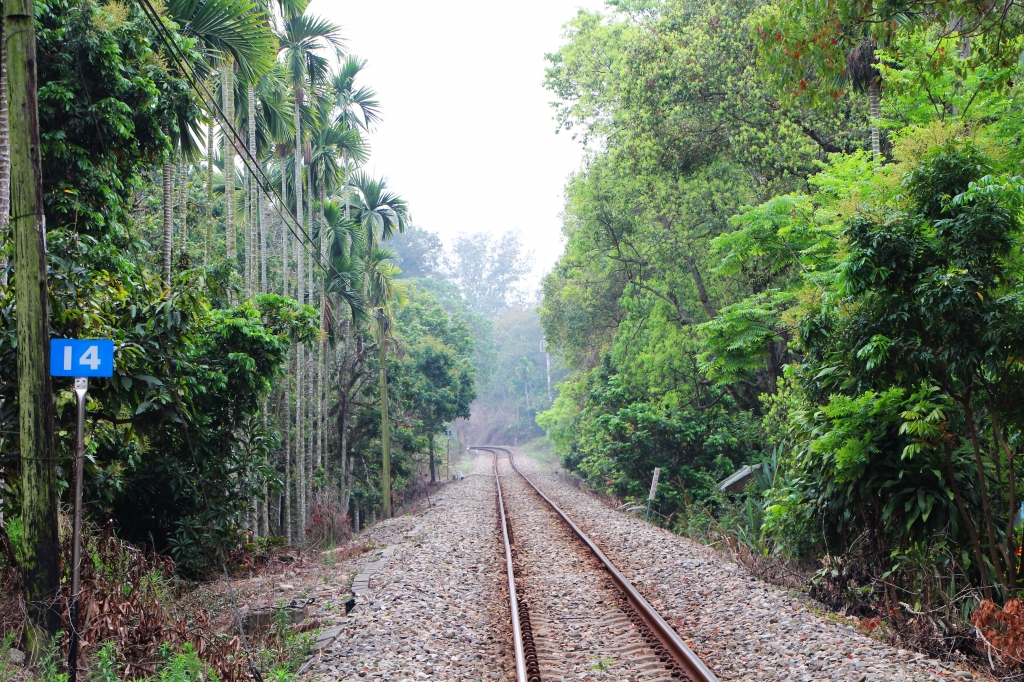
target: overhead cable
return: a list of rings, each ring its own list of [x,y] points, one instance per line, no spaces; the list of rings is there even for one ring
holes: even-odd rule
[[[315,254],[317,265],[327,274],[328,267],[341,277],[340,272],[324,257],[302,225],[300,220],[291,213],[284,210],[284,199],[271,184],[258,161],[251,153],[240,134],[229,119],[212,93],[198,77],[167,27],[162,22],[159,14],[149,0],[140,0],[143,10],[169,52],[176,65],[197,95],[209,102],[216,111],[212,113],[219,119],[225,134],[230,133],[230,137],[236,142],[235,147],[243,152],[242,157],[243,163],[264,192],[271,196],[277,197],[278,202],[271,202],[291,234],[301,243],[306,251]],[[228,169],[224,169],[226,184]]]

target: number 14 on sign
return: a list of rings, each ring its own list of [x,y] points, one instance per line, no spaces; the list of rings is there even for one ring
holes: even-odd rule
[[[113,359],[113,341],[107,340],[52,339],[50,350],[50,376],[93,377],[109,377],[113,375],[114,364]]]

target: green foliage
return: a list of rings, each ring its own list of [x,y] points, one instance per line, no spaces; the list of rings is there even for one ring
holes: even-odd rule
[[[465,321],[448,313],[432,296],[414,287],[409,293],[407,305],[400,311],[397,319],[404,343],[403,375],[409,378],[407,400],[411,411],[421,423],[420,435],[426,436],[430,441],[429,447],[433,455],[432,437],[443,432],[447,424],[458,418],[468,418],[470,405],[476,396],[475,371],[470,359],[474,348],[474,340]]]
[[[158,37],[138,4],[58,1],[46,3],[37,21],[39,100],[39,119],[41,135],[44,194],[48,230],[66,227],[81,235],[114,234],[122,246],[134,239],[127,232],[135,194],[149,183],[148,171],[169,153],[169,139],[160,126],[170,118],[198,116],[198,109],[187,83],[169,69],[166,58],[160,53]],[[187,39],[178,41],[186,51],[193,47]],[[198,58],[195,52],[188,53],[193,60]]]
[[[8,682],[18,676],[19,668],[12,662],[10,654],[17,632],[9,632],[0,639],[0,682]]]
[[[790,336],[790,331],[783,327],[779,313],[794,300],[794,295],[773,290],[745,299],[739,303],[724,307],[716,318],[698,326],[698,332],[706,335],[703,351],[697,355],[698,368],[709,379],[719,384],[731,384],[755,374],[763,366],[774,341]]]
[[[113,642],[106,642],[97,649],[94,659],[91,677],[96,682],[120,682],[120,667],[116,647]]]
[[[654,465],[666,468],[657,496],[674,526],[694,536],[727,534],[750,553],[821,565],[815,593],[837,605],[926,594],[948,628],[956,628],[972,587],[1006,599],[1023,584],[1014,519],[1022,497],[1018,452],[1024,427],[1020,358],[1024,356],[1021,241],[1024,183],[1019,176],[1021,101],[1019,7],[1000,17],[967,5],[770,2],[711,6],[696,0],[619,5],[609,17],[583,11],[569,26],[568,44],[551,58],[547,84],[559,98],[559,122],[585,138],[594,151],[566,191],[565,253],[544,282],[541,316],[546,338],[572,370],[552,408],[537,416],[567,467],[581,473],[590,485],[628,499],[641,497]],[[722,497],[714,483],[743,463],[761,465],[745,492]],[[881,116],[869,121],[863,91],[880,87]],[[880,159],[865,151],[872,123],[885,131]]]
[[[157,679],[161,682],[218,682],[218,677],[215,672],[203,663],[190,643],[186,643],[180,652],[172,653],[169,650],[165,651],[165,660],[158,670]]]
[[[154,268],[146,226],[136,225],[139,198],[145,199],[152,186],[152,169],[167,160],[172,136],[185,134],[174,121],[198,118],[198,107],[186,82],[169,67],[153,28],[137,5],[88,3],[43,5],[38,20],[40,126],[50,262],[50,326],[56,337],[111,338],[116,346],[117,370],[113,379],[91,381],[87,446],[86,497],[89,511],[103,522],[115,518],[122,538],[156,544],[157,551],[170,551],[186,571],[203,571],[215,557],[214,546],[239,538],[241,516],[253,494],[277,476],[266,460],[276,441],[258,417],[292,342],[305,343],[316,337],[317,313],[278,296],[259,297],[233,307],[214,308],[216,279],[198,271],[184,271],[171,290],[165,290]],[[12,288],[0,289],[0,390],[5,408],[0,415],[3,433],[13,433],[17,391],[14,334],[17,316]],[[58,380],[56,388],[58,458],[61,472],[70,472],[75,414],[70,386]],[[20,503],[17,484],[4,499],[9,515]],[[190,39],[178,38],[188,60],[200,59]],[[4,467],[11,468],[18,449],[5,448]],[[160,130],[169,119],[172,130]]]
[[[886,62],[891,49],[906,49],[905,36],[921,32],[948,36],[947,48],[955,44],[962,62],[947,71],[960,76],[973,72],[983,75],[1003,71],[997,87],[1007,87],[1021,52],[1020,36],[1023,18],[1020,8],[1007,6],[1004,10],[982,6],[970,0],[956,0],[935,5],[917,0],[877,3],[852,2],[848,0],[803,2],[787,0],[764,4],[749,20],[750,31],[757,37],[760,56],[768,76],[789,100],[811,102],[822,108],[841,100],[855,85],[864,90],[866,85],[851,82],[851,68],[856,69],[851,53],[866,42],[873,48],[887,48],[873,66]],[[932,51],[925,63],[930,71],[940,72],[945,56],[939,51]],[[934,93],[925,89],[918,92],[918,99],[925,103]],[[883,66],[882,71],[886,79],[890,73]],[[933,111],[933,116],[945,114],[941,111]],[[918,55],[930,54],[926,49]]]
[[[60,643],[60,633],[52,637],[43,649],[35,666],[39,682],[67,682],[69,675],[65,670]]]
[[[428,280],[405,280],[405,305],[397,311],[395,322],[398,352],[388,355],[389,409],[392,430],[391,437],[393,489],[401,494],[412,483],[417,470],[415,455],[432,448],[431,439],[444,431],[449,421],[469,415],[469,407],[475,396],[474,335],[458,307],[448,310],[424,283]],[[353,451],[380,452],[380,435],[379,386],[374,382],[364,387],[362,403],[354,414],[351,445]],[[363,505],[379,504],[380,460],[375,457],[364,460],[365,466],[355,473],[353,496]],[[375,378],[379,371],[379,356],[375,353],[367,356],[365,367],[366,376]],[[373,337],[364,329],[363,341],[368,347],[373,341]]]
[[[594,487],[625,499],[645,498],[654,466],[663,468],[655,509],[668,519],[694,505],[713,504],[716,499],[715,481],[731,472],[757,442],[759,429],[756,421],[733,413],[723,404],[703,409],[654,403],[630,383],[630,376],[614,372],[607,356],[603,364],[575,383],[564,387],[554,409],[539,416],[539,422],[547,428],[562,455],[563,465],[578,472]],[[570,416],[569,408],[577,400],[577,415]]]

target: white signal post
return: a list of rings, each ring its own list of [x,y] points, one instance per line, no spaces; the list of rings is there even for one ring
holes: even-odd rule
[[[450,441],[452,433],[450,429],[445,429],[446,443],[446,474],[445,478],[448,479],[450,478],[450,474],[449,470],[450,466]]]
[[[645,522],[649,521],[649,516],[652,502],[655,498],[658,481],[660,473],[660,468],[655,467],[652,482],[649,494],[647,509],[645,516]]]

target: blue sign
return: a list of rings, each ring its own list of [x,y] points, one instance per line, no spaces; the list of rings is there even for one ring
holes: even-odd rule
[[[114,368],[114,345],[112,340],[51,339],[50,346],[50,376],[89,377],[112,377]]]

